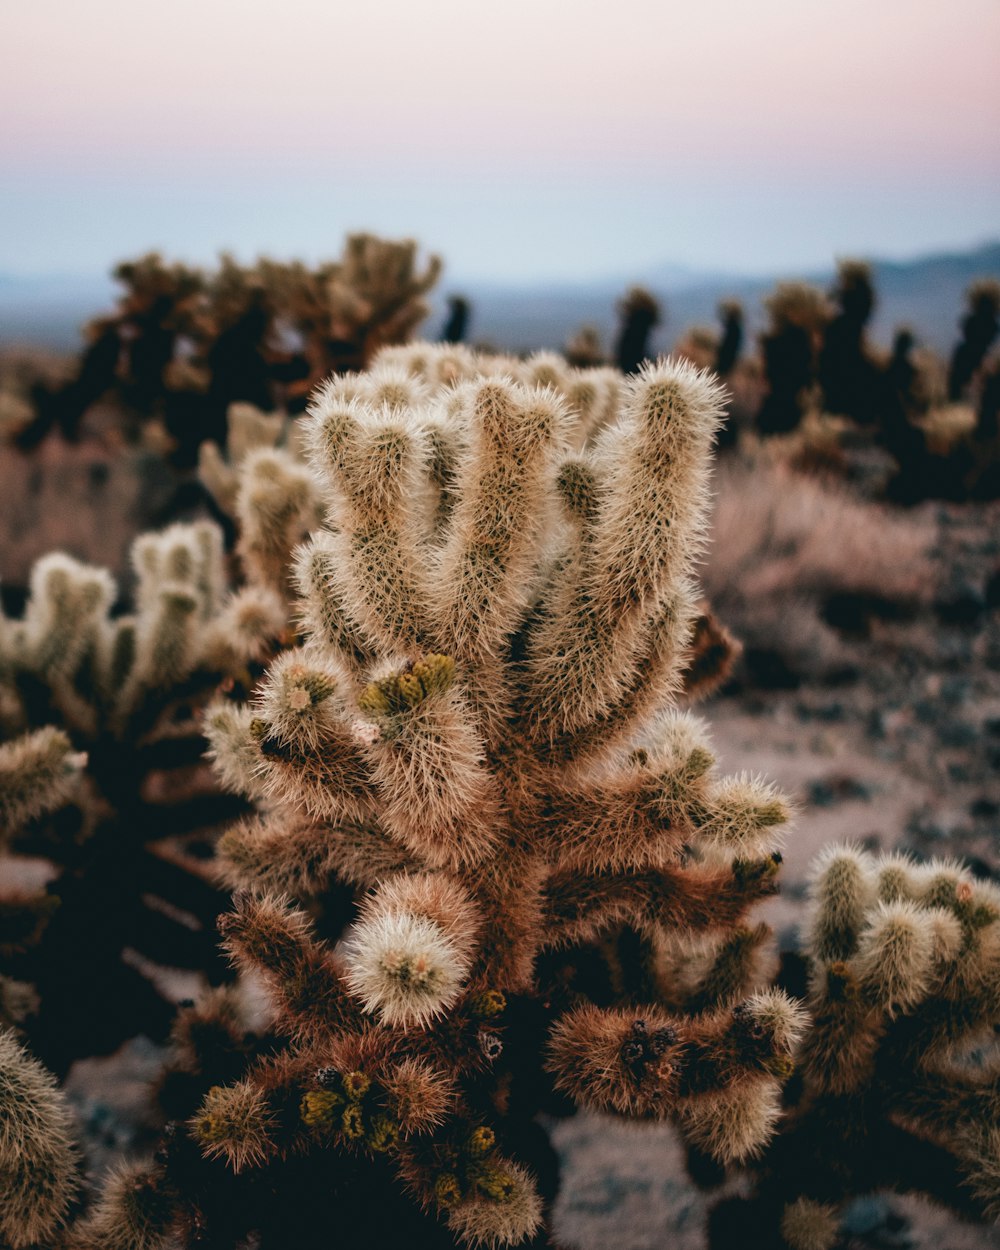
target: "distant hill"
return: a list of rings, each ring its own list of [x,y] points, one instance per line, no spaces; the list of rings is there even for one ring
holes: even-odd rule
[[[31,344],[59,350],[74,349],[79,346],[82,326],[90,318],[113,307],[115,300],[115,283],[106,275],[48,275],[36,277],[0,273],[0,346],[15,344]]]
[[[429,337],[437,333],[444,321],[444,292],[460,291],[472,302],[472,339],[513,350],[560,347],[585,321],[596,325],[609,346],[615,330],[615,302],[628,286],[639,280],[655,292],[666,306],[667,318],[654,345],[663,351],[693,323],[715,323],[715,309],[721,298],[737,297],[745,304],[751,333],[760,330],[765,319],[759,302],[781,278],[804,277],[825,287],[832,281],[833,269],[811,274],[778,274],[757,278],[693,270],[665,263],[642,274],[578,284],[504,286],[497,284],[447,282],[424,329]],[[873,261],[879,303],[873,323],[874,340],[888,344],[897,325],[909,324],[925,344],[946,353],[954,342],[966,287],[979,276],[1000,277],[1000,244],[999,240],[964,252],[931,255],[908,262]],[[83,322],[114,304],[115,286],[107,276],[50,276],[38,278],[0,274],[0,345],[27,343],[63,350],[77,348]]]

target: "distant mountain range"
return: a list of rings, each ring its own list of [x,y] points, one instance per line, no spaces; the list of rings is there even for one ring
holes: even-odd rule
[[[714,323],[719,299],[734,297],[743,301],[751,334],[761,328],[765,319],[761,301],[780,279],[801,277],[825,287],[831,283],[834,269],[806,274],[778,274],[754,278],[701,271],[665,264],[636,277],[567,284],[511,285],[446,282],[423,331],[432,338],[444,321],[444,293],[458,290],[472,302],[471,339],[514,350],[561,347],[584,322],[597,326],[606,345],[612,342],[616,320],[615,303],[633,281],[640,281],[659,297],[666,308],[666,323],[660,327],[654,346],[663,351],[692,324]],[[896,326],[908,324],[923,343],[945,353],[954,343],[966,288],[978,277],[1000,278],[1000,240],[964,252],[933,254],[908,262],[873,261],[878,303],[872,326],[872,338],[887,345]],[[94,276],[19,276],[0,274],[0,344],[27,343],[63,350],[78,346],[80,325],[90,317],[113,306],[116,291],[110,278]]]

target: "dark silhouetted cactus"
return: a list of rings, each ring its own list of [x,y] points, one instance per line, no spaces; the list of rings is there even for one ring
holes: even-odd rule
[[[948,373],[948,396],[953,402],[962,398],[1000,330],[1000,283],[993,280],[983,280],[972,284],[967,294],[969,310],[961,323],[962,335],[953,352]]]

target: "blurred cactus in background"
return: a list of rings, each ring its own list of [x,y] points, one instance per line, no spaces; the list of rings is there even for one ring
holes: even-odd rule
[[[470,302],[461,295],[450,295],[447,301],[449,312],[447,320],[442,330],[441,337],[442,342],[453,344],[463,342],[467,334],[471,310]]]
[[[717,374],[724,379],[731,374],[740,357],[744,338],[744,317],[742,305],[736,300],[728,300],[720,304],[718,312],[722,323],[722,335],[718,345],[714,367]]]
[[[36,388],[33,419],[17,421],[16,441],[24,450],[35,446],[55,427],[69,438],[77,437],[87,410],[103,399],[116,411],[127,437],[135,438],[140,427],[154,420],[164,425],[179,465],[191,466],[203,439],[223,440],[228,405],[241,401],[269,411],[280,397],[292,411],[300,410],[310,389],[329,373],[364,367],[382,345],[405,342],[428,311],[423,299],[440,275],[440,260],[432,256],[420,271],[414,241],[390,242],[369,234],[349,235],[341,260],[311,268],[300,262],[280,262],[264,258],[246,267],[225,253],[212,273],[165,261],[157,252],[119,265],[113,275],[124,289],[115,314],[93,320],[85,332],[88,342],[74,376],[62,386]]]
[[[866,328],[876,303],[870,266],[860,261],[843,261],[838,265],[837,284],[831,296],[838,308],[826,324],[818,360],[818,380],[823,393],[824,411],[844,415],[863,425],[871,425],[875,419],[875,408],[878,398],[877,370],[866,341]]]
[[[602,366],[607,363],[602,345],[600,330],[596,326],[588,324],[580,327],[570,338],[563,349],[563,353],[569,364],[577,368],[590,368]]]
[[[982,280],[972,285],[967,293],[969,310],[961,323],[962,336],[952,354],[948,377],[948,397],[953,402],[962,398],[990,348],[1000,332],[1000,283],[994,280]]]
[[[253,669],[269,654],[285,626],[286,609],[277,595],[260,582],[229,594],[220,533],[211,523],[200,523],[142,536],[133,546],[134,595],[131,612],[121,612],[116,585],[107,573],[56,553],[36,564],[24,616],[0,621],[0,812],[6,849],[0,905],[0,946],[5,974],[32,987],[38,1000],[22,1022],[36,1054],[59,1074],[81,1055],[106,1053],[139,1032],[164,1037],[174,1010],[156,988],[153,964],[222,970],[213,957],[212,927],[222,902],[203,864],[211,829],[240,810],[234,799],[219,794],[201,760],[204,744],[197,719],[199,708],[225,682],[249,690]],[[18,871],[34,861],[52,865],[47,881]]]
[[[653,294],[643,287],[636,286],[631,288],[619,302],[618,311],[620,326],[615,348],[615,363],[624,374],[633,374],[652,356],[650,340],[653,331],[664,319],[661,306]]]
[[[802,420],[811,389],[816,381],[817,354],[830,313],[825,298],[817,288],[804,283],[783,283],[766,302],[772,323],[762,342],[765,372],[768,390],[757,417],[757,428],[763,434],[782,434],[795,429]]]

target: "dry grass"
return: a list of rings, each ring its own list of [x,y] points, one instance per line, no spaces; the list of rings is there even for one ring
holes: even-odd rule
[[[935,536],[935,525],[925,513],[903,513],[857,499],[845,489],[796,472],[786,464],[761,456],[724,462],[719,469],[712,545],[702,574],[706,594],[720,618],[748,648],[780,654],[793,672],[820,672],[840,659],[840,639],[822,617],[832,602],[850,600],[904,610],[928,602],[934,595],[935,579],[927,553]]]

